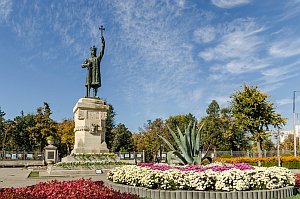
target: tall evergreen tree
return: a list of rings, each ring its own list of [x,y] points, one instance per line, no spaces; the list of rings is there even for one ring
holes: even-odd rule
[[[114,109],[112,105],[111,104],[107,104],[109,107],[109,109],[107,113],[106,126],[105,141],[107,145],[107,146],[108,149],[112,149],[112,145],[113,139],[112,131],[115,127],[115,123],[114,118],[116,114],[114,111]]]
[[[132,151],[133,149],[133,145],[131,141],[132,134],[124,124],[120,123],[112,130],[112,137],[113,137],[111,149],[113,152],[126,151]]]
[[[23,111],[21,111],[21,115],[14,118],[15,128],[16,126],[15,137],[15,141],[16,147],[18,150],[33,151],[34,147],[32,138],[30,137],[30,133],[28,130],[28,128],[32,127],[35,125],[34,116],[35,115],[29,114],[25,116]]]
[[[227,143],[224,139],[223,134],[224,136],[224,131],[223,124],[220,117],[220,109],[219,105],[216,100],[212,100],[212,101],[208,106],[207,110],[206,111],[208,115],[202,119],[200,123],[204,124],[203,131],[203,136],[204,142],[207,146],[211,145],[215,146],[218,150],[224,150],[228,149]]]
[[[0,149],[3,149],[5,142],[5,136],[6,138],[5,129],[5,120],[4,115],[5,117],[5,112],[1,110],[1,106],[0,108],[0,135],[1,143],[1,147]]]
[[[35,122],[35,126],[27,128],[29,129],[30,134],[33,139],[35,144],[39,149],[41,151],[43,150],[46,145],[46,138],[50,136],[53,136],[56,140],[57,138],[57,125],[55,121],[54,120],[50,118],[51,112],[50,105],[49,107],[48,103],[44,102],[44,107],[39,107],[37,108],[37,112],[34,118]]]

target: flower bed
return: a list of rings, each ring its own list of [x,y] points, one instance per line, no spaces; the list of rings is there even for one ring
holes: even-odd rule
[[[78,168],[102,168],[106,166],[107,166],[110,168],[109,166],[115,166],[124,165],[128,165],[128,163],[112,161],[72,161],[70,162],[60,162],[54,165],[54,169],[57,168],[71,169]]]
[[[259,158],[243,157],[239,157],[237,158],[214,158],[214,161],[221,162],[234,163],[238,162],[251,163],[257,163],[260,161],[261,163],[265,163],[276,162],[278,161],[278,157],[265,157]],[[293,157],[295,156],[282,156],[284,157],[280,157],[281,162],[300,162],[300,158],[299,156]]]
[[[295,187],[299,188],[300,186],[300,173],[296,174],[295,175]]]
[[[93,181],[89,179],[88,180],[82,179],[78,180],[68,181],[59,182],[55,180],[48,182],[41,182],[33,186],[24,187],[18,188],[8,188],[0,190],[0,199],[13,198],[23,199],[32,198],[45,198],[49,199],[66,198],[87,198],[85,199],[94,198],[119,199],[138,199],[138,195],[126,193],[121,193],[112,189],[108,187],[103,186],[103,181]]]
[[[187,190],[210,191],[231,191],[254,190],[261,190],[276,189],[292,185],[293,187],[295,184],[295,178],[291,171],[285,168],[275,167],[266,168],[262,167],[255,167],[242,163],[236,163],[238,164],[226,165],[224,166],[216,164],[205,167],[194,166],[178,167],[171,167],[167,165],[153,164],[144,164],[137,166],[134,165],[124,166],[112,169],[108,174],[108,180],[116,183],[143,187],[153,189],[176,190]]]

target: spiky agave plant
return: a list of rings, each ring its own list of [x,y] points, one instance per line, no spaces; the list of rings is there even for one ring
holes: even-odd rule
[[[210,147],[209,145],[207,149],[203,154],[204,143],[203,140],[202,131],[204,124],[201,125],[197,130],[195,122],[192,127],[191,123],[184,129],[186,130],[183,134],[177,125],[177,127],[178,137],[175,133],[167,124],[167,126],[178,147],[180,149],[178,150],[176,149],[177,147],[173,146],[167,139],[161,136],[160,137],[169,147],[171,151],[167,152],[167,163],[170,164],[171,159],[173,155],[180,161],[184,164],[197,164],[197,165],[201,164],[204,159],[208,159],[211,163],[211,158],[207,156],[208,151]]]

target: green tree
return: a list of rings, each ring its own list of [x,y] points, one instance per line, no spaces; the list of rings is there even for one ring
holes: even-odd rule
[[[216,100],[211,100],[213,101],[209,104],[207,110],[206,108],[206,112],[209,116],[214,117],[219,117],[220,113],[220,107]]]
[[[226,146],[227,148],[229,147],[225,145],[228,143],[224,140],[224,132],[223,125],[222,121],[220,117],[220,109],[219,105],[216,100],[212,100],[212,101],[208,106],[206,110],[207,116],[203,118],[199,124],[204,124],[203,129],[203,138],[205,145],[211,145],[215,146],[218,150],[226,150]]]
[[[111,148],[113,152],[126,151],[131,151],[133,150],[133,146],[131,140],[132,134],[124,124],[120,123],[112,130],[112,144]]]
[[[74,146],[75,138],[74,130],[75,124],[73,119],[66,119],[61,122],[57,123],[57,135],[59,139],[60,145],[60,153],[62,157],[70,154],[70,153]]]
[[[141,132],[137,133],[133,133],[131,139],[132,145],[133,143],[134,151],[139,152],[140,152],[146,149],[146,146],[144,140],[144,134]]]
[[[263,141],[267,139],[266,131],[268,131],[270,126],[275,128],[279,128],[286,124],[286,119],[282,118],[280,114],[276,113],[273,103],[267,101],[268,95],[263,93],[259,91],[257,86],[250,86],[244,85],[243,90],[235,92],[231,97],[232,99],[231,103],[233,116],[236,118],[236,122],[246,131],[250,133],[257,144],[257,148],[259,157],[262,157],[262,145]]]
[[[172,116],[165,120],[165,126],[163,132],[163,137],[167,139],[173,146],[177,146],[172,136],[168,130],[166,125],[167,125],[178,135],[177,127],[183,132],[190,123],[197,123],[197,120],[195,116],[194,117],[191,113],[187,113],[189,114],[183,115],[183,114]],[[168,149],[164,143],[164,149],[166,150]]]
[[[1,145],[1,149],[3,149],[5,142],[6,137],[5,128],[5,120],[4,115],[5,117],[5,112],[1,110],[1,106],[0,108],[0,133]]]
[[[247,150],[250,148],[249,141],[248,137],[246,136],[246,132],[237,124],[235,119],[232,114],[232,112],[230,108],[222,108],[220,117],[222,122],[224,131],[223,132],[223,137],[227,144],[226,145],[230,147],[228,150],[238,151],[241,150]]]
[[[112,131],[115,127],[115,123],[114,118],[116,114],[114,111],[114,109],[112,105],[111,104],[107,104],[109,107],[109,109],[107,113],[106,126],[105,139],[106,145],[107,143],[107,148],[111,150],[112,148],[112,144],[113,140],[112,135]]]
[[[294,147],[294,136],[293,134],[289,134],[283,141],[280,145],[280,148],[284,150],[291,151],[293,151]],[[299,139],[296,139],[296,146],[299,146]]]
[[[32,127],[35,125],[34,116],[33,114],[28,114],[25,116],[23,111],[21,111],[21,115],[14,118],[15,128],[15,139],[14,137],[16,147],[18,150],[33,151],[34,147],[32,138],[30,137],[30,133],[28,130],[28,128]]]
[[[57,141],[57,126],[56,122],[52,119],[50,118],[51,112],[50,105],[49,107],[48,103],[44,102],[44,107],[39,107],[37,108],[37,112],[34,118],[35,122],[35,126],[27,128],[30,133],[30,135],[33,140],[35,144],[39,149],[41,153],[46,145],[46,138],[49,136],[53,136]]]
[[[143,135],[143,141],[145,148],[142,150],[145,150],[146,160],[147,161],[154,161],[158,158],[157,157],[159,150],[163,150],[162,148],[165,144],[161,138],[160,139],[159,135],[166,135],[165,126],[164,121],[160,118],[158,118],[153,121],[149,120],[147,124],[145,126],[144,124]]]
[[[8,120],[6,121],[5,122],[5,134],[3,144],[5,150],[17,150],[15,140],[16,129],[16,125],[14,121],[12,120]]]

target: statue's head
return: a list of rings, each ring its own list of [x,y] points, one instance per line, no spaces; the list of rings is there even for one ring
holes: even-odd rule
[[[91,56],[95,57],[96,55],[97,48],[94,46],[90,48]]]

